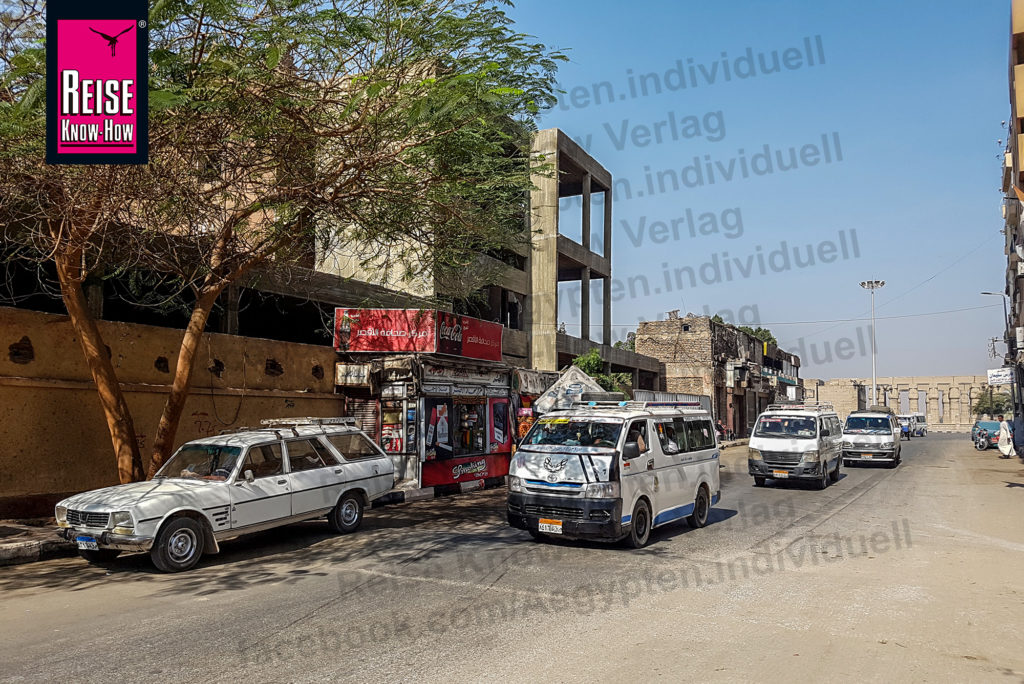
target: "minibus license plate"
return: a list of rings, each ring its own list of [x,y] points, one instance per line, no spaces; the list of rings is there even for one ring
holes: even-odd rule
[[[85,550],[98,550],[98,544],[95,538],[84,536],[76,536],[77,548]]]
[[[862,458],[867,459],[873,459],[873,454],[869,453],[862,453]]]
[[[539,532],[555,534],[562,534],[562,520],[546,519],[540,519],[539,521],[538,528]]]
[[[785,470],[773,470],[773,478],[788,478],[789,472]]]

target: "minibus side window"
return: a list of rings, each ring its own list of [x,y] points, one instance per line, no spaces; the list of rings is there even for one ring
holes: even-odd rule
[[[667,420],[658,422],[654,425],[658,434],[663,453],[670,455],[677,454],[684,450],[685,442],[680,439],[672,422]]]
[[[631,423],[627,433],[626,442],[636,442],[641,453],[648,451],[647,434],[646,420],[636,420]]]

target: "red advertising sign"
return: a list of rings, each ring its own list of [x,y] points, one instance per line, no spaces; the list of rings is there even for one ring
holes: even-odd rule
[[[443,311],[412,309],[336,309],[334,344],[336,351],[353,352],[413,352],[436,353],[490,361],[501,361],[503,325]]]
[[[423,487],[454,484],[488,478],[501,477],[508,474],[510,454],[491,454],[449,459],[422,462],[421,483]]]
[[[336,308],[334,343],[336,351],[353,352],[434,352],[436,348],[436,325],[435,310],[389,309],[348,309]]]

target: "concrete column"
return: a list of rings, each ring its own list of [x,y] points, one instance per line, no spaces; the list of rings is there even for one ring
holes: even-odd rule
[[[611,260],[612,228],[612,204],[613,194],[611,189],[605,190],[604,205],[604,231],[603,256],[608,259]]]
[[[611,295],[612,281],[610,277],[604,277],[603,282],[602,313],[602,343],[609,346],[612,345]]]
[[[590,250],[591,246],[591,173],[585,173],[583,178],[582,185],[582,244],[585,249]]]
[[[553,167],[542,173],[532,173],[531,178],[534,188],[531,192],[531,205],[533,209],[530,216],[532,241],[531,258],[531,295],[529,299],[530,319],[531,366],[536,369],[554,371],[558,369],[557,346],[557,301],[558,289],[557,264],[558,260],[557,247],[559,210],[558,181],[557,129],[551,129],[539,132],[534,138],[533,149],[534,156],[542,155]]]
[[[584,340],[590,340],[590,273],[589,268],[585,267],[581,269],[581,332],[580,337]]]

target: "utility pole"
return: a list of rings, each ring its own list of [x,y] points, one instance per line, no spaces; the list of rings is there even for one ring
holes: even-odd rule
[[[885,281],[879,280],[869,280],[860,282],[860,286],[870,291],[871,297],[871,337],[872,359],[872,405],[877,404],[876,358],[875,308],[874,303],[875,290],[885,286]]]

